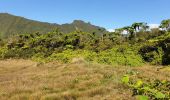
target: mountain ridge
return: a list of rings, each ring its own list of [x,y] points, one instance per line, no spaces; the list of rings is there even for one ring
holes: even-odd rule
[[[90,24],[91,23],[80,20],[75,20],[71,23],[59,24],[55,23],[43,22],[30,19],[28,19],[24,17],[14,15],[7,13],[0,13],[0,33],[1,37],[7,37],[13,34],[28,33],[36,32],[45,33],[52,31],[56,29],[58,29],[62,32],[67,33],[77,30],[77,29],[83,31],[91,33],[96,32],[94,33],[100,34],[101,32],[101,28],[103,31],[107,31],[106,30],[105,28]]]

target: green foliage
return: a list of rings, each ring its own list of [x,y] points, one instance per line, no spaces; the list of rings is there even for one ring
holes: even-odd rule
[[[110,34],[105,34],[101,41],[101,36],[95,36],[92,34],[84,32],[79,31],[71,32],[73,33],[64,34],[60,32],[56,31],[55,31],[45,34],[34,33],[30,34],[20,35],[14,36],[11,38],[9,38],[9,42],[2,48],[6,48],[5,50],[3,49],[1,51],[1,58],[30,58],[39,61],[41,58],[44,62],[43,58],[47,61],[52,61],[56,60],[64,63],[68,63],[72,61],[73,58],[82,57],[86,60],[92,62],[97,63],[114,65],[133,66],[140,66],[144,63],[141,57],[138,53],[138,49],[139,47],[135,45],[127,45],[129,44],[121,45],[113,45],[116,43],[111,39],[109,38]],[[113,33],[112,37],[115,34]]]
[[[7,50],[8,52],[7,48],[4,47],[0,49],[0,57],[1,59],[5,59],[6,58]]]
[[[133,48],[134,47],[122,46],[117,46],[119,47],[115,47],[112,49],[100,52],[98,58],[98,62],[105,64],[118,65],[133,66],[142,66],[143,64],[143,60],[141,58]]]
[[[65,51],[61,52],[63,53],[54,53],[48,58],[51,60],[55,60],[60,61],[66,63],[71,62],[72,59],[77,56],[77,54],[71,50],[67,50]]]
[[[129,82],[129,76],[128,75],[124,75],[122,79],[122,81],[124,84],[128,84]]]
[[[146,96],[141,95],[137,96],[137,100],[148,100],[150,99]]]
[[[127,75],[122,78],[122,82],[130,87],[133,91],[133,95],[136,96],[137,96],[138,100],[149,100],[149,98],[153,100],[169,100],[170,98],[170,92],[169,88],[170,82],[169,82],[165,80],[162,81],[158,80],[151,81],[151,79],[149,83],[147,81],[146,83],[141,80],[136,81],[136,83],[133,79],[129,78],[131,77]]]
[[[170,37],[169,38],[169,33],[163,34],[163,35],[148,41],[143,44],[139,43],[137,43],[134,41],[126,41],[125,37],[117,32],[107,33],[103,33],[105,31],[101,31],[102,35],[96,35],[95,33],[91,34],[92,33],[83,32],[79,30],[69,33],[65,34],[57,30],[44,34],[39,33],[21,34],[15,35],[11,37],[6,40],[2,40],[2,43],[0,51],[0,58],[5,59],[12,58],[16,58],[33,59],[39,62],[41,58],[44,61],[54,61],[56,60],[64,63],[68,63],[72,61],[73,58],[81,57],[90,62],[103,64],[107,64],[115,66],[119,65],[126,66],[141,66],[145,63],[144,61],[148,62],[151,64],[156,64],[158,65],[167,63],[170,64],[168,62],[170,58],[169,57],[170,52],[168,52],[170,48],[169,49],[170,46],[168,41]]]
[[[162,48],[158,47],[150,46],[145,46],[141,48],[140,53],[145,61],[149,62],[154,65],[158,65],[162,64],[162,60],[163,52]]]
[[[34,54],[31,58],[33,60],[39,62],[48,62],[49,61],[45,56],[43,53],[36,53],[38,54]]]
[[[47,23],[36,21],[30,20],[22,17],[16,16],[10,14],[4,13],[0,13],[0,34],[1,32],[0,37],[5,38],[10,36],[14,34],[31,33],[37,32],[44,33],[50,32],[54,30],[55,29],[59,29],[61,32],[68,33],[76,30],[79,29],[83,31],[91,33],[95,32],[95,33],[99,34],[102,32],[99,29],[105,30],[103,31],[106,32],[105,29],[97,26],[95,26],[89,23],[87,23],[83,21],[79,20],[75,20],[73,23],[69,24],[63,24],[63,25]]]
[[[155,64],[159,65],[161,64],[166,65],[170,64],[170,55],[169,57],[170,53],[170,40],[169,42],[170,37],[170,33],[167,32],[166,34],[162,34],[162,35],[151,39],[147,42],[144,45],[139,51],[139,52],[145,61],[152,63],[150,64]]]
[[[158,92],[155,94],[155,98],[159,99],[163,99],[167,96],[166,95],[160,92]]]
[[[161,23],[160,28],[161,28],[166,31],[168,30],[170,22],[170,19],[165,19],[167,20],[163,20]]]
[[[162,42],[170,38],[170,33],[168,32],[166,32],[166,33],[156,37],[149,40],[148,41],[152,43],[157,43]]]
[[[143,81],[142,80],[138,80],[135,85],[136,88],[139,88],[143,85]]]
[[[48,58],[51,60],[56,60],[66,63],[71,62],[71,61],[73,58],[82,57],[87,61],[97,63],[106,64],[115,65],[113,66],[117,65],[134,66],[139,66],[143,65],[143,62],[140,56],[135,54],[133,51],[126,51],[126,53],[120,53],[123,52],[118,50],[121,48],[116,48],[112,49],[104,51],[97,53],[92,51],[86,50],[66,50],[60,53],[54,53]]]
[[[78,50],[74,51],[70,49],[68,50],[66,50],[60,53],[54,53],[50,56],[47,58],[51,61],[52,61],[56,60],[64,63],[70,63],[71,62],[73,58],[81,58],[81,57],[85,59],[87,61],[91,62],[95,62],[95,58],[97,55],[97,53],[87,50]]]

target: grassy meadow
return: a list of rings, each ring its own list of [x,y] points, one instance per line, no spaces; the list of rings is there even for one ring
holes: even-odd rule
[[[115,66],[95,64],[91,64],[86,62],[81,59],[75,59],[72,63],[68,64],[63,64],[56,62],[44,63],[46,64],[34,62],[29,60],[15,59],[11,59],[5,60],[0,61],[0,99],[3,100],[78,100],[132,100],[136,100],[137,96],[132,96],[133,93],[129,87],[122,83],[121,79],[125,74],[134,73],[132,76],[134,80],[144,79],[144,81],[160,79],[158,80],[166,80],[170,81],[170,69],[168,68],[159,69],[160,67],[153,66],[147,65],[140,67]]]

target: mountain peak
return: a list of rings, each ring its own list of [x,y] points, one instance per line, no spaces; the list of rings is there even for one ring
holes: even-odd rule
[[[84,21],[80,20],[74,20],[73,23],[78,22],[83,22],[84,24]]]

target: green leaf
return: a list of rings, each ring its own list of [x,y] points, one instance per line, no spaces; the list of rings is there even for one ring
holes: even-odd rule
[[[137,100],[149,100],[148,96],[139,95],[138,97],[137,95]]]
[[[159,99],[165,98],[165,94],[161,93],[162,92],[157,92],[155,95],[156,98]]]
[[[122,81],[124,84],[128,84],[129,82],[129,76],[128,75],[124,75],[122,79]]]
[[[162,82],[161,80],[162,84],[166,84],[167,82],[167,80],[163,80]]]
[[[150,87],[146,86],[141,89],[144,89],[146,91],[151,91]]]
[[[143,85],[143,81],[140,80],[139,79],[135,85],[135,87],[141,87]]]

